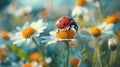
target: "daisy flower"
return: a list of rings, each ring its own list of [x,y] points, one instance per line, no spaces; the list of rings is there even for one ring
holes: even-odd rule
[[[69,62],[72,67],[79,67],[80,63],[81,63],[79,58],[74,57],[72,58],[71,58]]]
[[[6,7],[8,8],[5,8],[4,12],[9,14],[14,15],[16,13],[18,5],[16,2],[12,2]]]
[[[116,32],[120,25],[118,24],[120,23],[118,18],[116,16],[112,15],[113,16],[108,16],[103,22],[102,24],[98,25],[99,28],[104,31],[111,31]]]
[[[21,27],[17,27],[18,31],[19,32],[15,32],[17,33],[12,37],[11,36],[11,40],[13,40],[13,44],[19,44],[25,42],[28,44],[30,44],[31,41],[32,43],[32,38],[40,36],[40,33],[44,32],[44,31],[47,27],[48,24],[43,22],[43,20],[38,20],[40,21],[30,23],[26,23],[21,29]]]
[[[96,36],[99,36],[99,38],[105,39],[109,37],[114,35],[114,32],[109,30],[107,31],[102,31],[99,27],[95,26],[96,27],[91,27],[89,30],[89,34]]]
[[[10,39],[13,35],[11,32],[3,31],[0,33],[0,43],[4,44],[2,43],[6,44],[6,45],[11,43],[12,41]]]
[[[50,34],[50,36],[42,36],[41,38],[45,39],[41,42],[47,42],[48,46],[50,44],[56,43],[58,41],[67,41],[76,40],[74,38],[76,34],[75,30],[71,29],[73,30],[62,29],[58,32],[57,30],[52,31],[48,34]]]
[[[96,8],[95,4],[92,3],[86,0],[78,0],[76,1],[76,5],[75,8],[73,9],[72,14],[73,17],[77,18],[78,17],[81,16],[86,22],[90,22],[90,21],[94,23],[95,22],[97,21],[97,18],[96,17],[98,17],[98,11],[96,11],[98,9]],[[96,15],[97,15],[97,16]]]
[[[26,6],[21,8],[16,11],[15,16],[23,16],[30,13],[32,11],[32,7],[30,6]]]

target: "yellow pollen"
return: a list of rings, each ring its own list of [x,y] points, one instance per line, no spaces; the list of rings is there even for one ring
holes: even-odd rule
[[[76,32],[74,30],[70,30],[64,29],[62,30],[61,30],[57,33],[56,34],[56,38],[63,39],[71,39],[75,36]]]
[[[39,52],[38,54],[37,52],[30,55],[30,60],[39,62],[40,61],[44,58],[43,57]]]
[[[82,6],[86,4],[86,0],[77,0],[76,2],[76,6]]]
[[[31,27],[29,27],[25,28],[22,32],[22,37],[24,38],[28,38],[33,34],[35,33],[35,29]]]
[[[101,30],[97,27],[94,27],[90,28],[90,29],[89,33],[93,35],[97,36],[101,34]]]
[[[115,23],[119,20],[116,16],[108,16],[105,20],[106,24]]]
[[[7,32],[2,32],[2,39],[5,40],[9,39],[9,33]]]

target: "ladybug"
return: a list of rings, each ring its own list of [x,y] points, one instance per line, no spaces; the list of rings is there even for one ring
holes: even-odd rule
[[[78,27],[76,23],[72,18],[68,16],[63,16],[65,17],[60,17],[62,18],[58,19],[56,26],[59,30],[60,29],[68,28],[69,31],[70,29],[73,28],[77,31],[78,29]]]

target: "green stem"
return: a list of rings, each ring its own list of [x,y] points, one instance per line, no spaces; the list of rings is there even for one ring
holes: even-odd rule
[[[112,53],[114,52],[111,51],[110,55],[110,59],[109,66],[112,67],[112,58],[113,60],[112,56],[113,58]]]
[[[96,53],[96,49],[95,47],[94,54],[92,61],[92,67],[95,67],[95,63]]]
[[[100,47],[98,40],[98,38],[96,38],[96,48],[98,61],[100,65],[100,67],[102,67],[101,57],[100,52],[100,50],[99,45]]]
[[[39,53],[43,55],[41,48],[39,46],[34,38],[32,38],[32,40],[34,43]]]
[[[65,41],[66,43],[66,51],[67,49],[66,54],[66,63],[65,67],[68,67],[69,59],[69,51],[70,53],[69,46],[69,41]]]

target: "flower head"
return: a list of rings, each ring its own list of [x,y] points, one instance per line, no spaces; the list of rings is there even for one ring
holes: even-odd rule
[[[34,66],[30,63],[25,63],[27,64],[24,64],[20,67],[32,67]]]
[[[86,4],[86,0],[77,0],[76,5],[77,6],[82,6]]]
[[[46,18],[48,16],[48,12],[44,9],[43,10],[39,12],[39,16],[42,18]]]
[[[64,41],[68,40],[69,41],[74,40],[74,38],[76,35],[74,34],[76,34],[75,30],[74,32],[72,28],[69,32],[69,30],[62,29],[64,30],[62,30],[58,32],[57,30],[53,31],[52,30],[49,34],[51,35],[49,36],[42,36],[41,38],[45,39],[41,42],[47,42],[48,45],[51,44],[55,43],[59,41]],[[72,33],[73,34],[70,33],[71,31]]]
[[[16,8],[18,6],[16,2],[11,2],[10,5],[10,7]]]
[[[37,52],[30,55],[30,60],[35,61],[40,61],[44,58],[43,57],[39,52],[38,54]]]
[[[9,35],[10,36],[8,32],[5,31],[1,33],[2,39],[5,40],[9,39]]]
[[[118,18],[116,16],[112,15],[113,16],[108,16],[105,20],[106,24],[116,23],[118,20]]]
[[[76,32],[75,31],[71,29],[72,30],[63,29],[61,30],[60,31],[56,33],[56,38],[63,39],[73,39],[74,35],[75,37]]]
[[[15,14],[15,16],[23,16],[30,13],[32,11],[32,7],[30,6],[26,6],[24,7],[19,9]]]
[[[35,33],[35,29],[31,27],[26,27],[24,30],[23,28],[22,35],[23,38],[28,38],[33,34]]]
[[[117,46],[117,42],[115,38],[110,38],[108,41],[108,48],[113,51],[116,50]]]
[[[101,34],[101,30],[97,27],[94,27],[90,28],[90,29],[89,33],[95,36],[97,36]]]
[[[33,37],[37,37],[40,36],[40,32],[41,34],[44,30],[45,29],[47,28],[47,23],[44,23],[43,20],[38,20],[40,21],[30,23],[26,23],[23,27],[24,28],[18,27],[16,28],[20,31],[16,33],[15,36],[14,36],[10,39],[14,40],[13,44],[16,44],[26,42],[28,44],[31,42]]]
[[[71,58],[70,61],[70,65],[71,63],[72,67],[78,67],[80,65],[80,61],[79,58],[74,57],[76,58]]]

